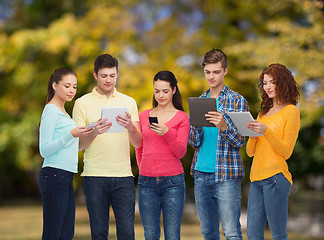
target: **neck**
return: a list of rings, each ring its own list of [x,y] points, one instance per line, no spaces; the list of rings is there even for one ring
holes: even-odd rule
[[[63,99],[57,98],[55,95],[53,98],[48,104],[53,104],[60,108],[61,109],[65,109],[65,101],[61,100]]]
[[[213,88],[210,88],[209,96],[214,98],[218,98],[218,96],[221,91],[224,87],[225,86],[224,84]]]
[[[173,105],[172,103],[169,104],[164,106],[158,105],[154,108],[158,111],[171,111],[175,109],[176,109]]]
[[[282,103],[275,99],[273,99],[273,108],[281,108],[289,104],[286,103]]]
[[[108,92],[101,91],[97,86],[96,90],[98,93],[102,95],[107,97],[108,98],[113,94],[114,90],[114,88],[112,91]]]

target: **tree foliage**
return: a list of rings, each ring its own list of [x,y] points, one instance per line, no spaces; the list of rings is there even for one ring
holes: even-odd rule
[[[37,0],[31,1],[16,0],[0,2],[1,6],[8,11],[1,11],[0,54],[0,77],[1,81],[0,96],[0,183],[10,186],[20,179],[21,175],[28,176],[30,181],[36,182],[37,172],[41,165],[42,159],[38,152],[38,130],[41,113],[44,106],[47,85],[49,77],[56,67],[67,66],[73,68],[78,74],[78,97],[90,91],[95,84],[93,77],[93,61],[101,53],[108,52],[115,56],[120,62],[119,90],[135,98],[141,111],[151,107],[153,91],[152,81],[156,72],[167,69],[174,72],[178,80],[185,107],[187,109],[186,99],[190,96],[198,96],[209,87],[204,79],[201,63],[202,56],[212,48],[222,48],[229,57],[229,72],[226,79],[226,84],[243,95],[249,102],[252,113],[255,117],[260,103],[257,87],[258,77],[262,70],[272,62],[281,62],[291,69],[302,90],[302,96],[299,106],[301,110],[303,133],[315,125],[323,128],[319,120],[323,114],[324,94],[323,86],[324,66],[323,50],[324,46],[323,2],[314,0],[252,1],[229,0],[225,1],[202,0],[152,1],[134,0],[118,1],[90,0],[46,1]],[[314,163],[320,169],[324,170],[323,147],[319,141],[324,138],[318,134],[312,158],[301,159],[300,162]],[[300,139],[295,151],[302,153],[306,143]],[[184,160],[185,168],[190,167],[191,149]],[[67,103],[67,108],[70,113],[74,103]],[[312,168],[305,168],[306,173],[312,173]]]

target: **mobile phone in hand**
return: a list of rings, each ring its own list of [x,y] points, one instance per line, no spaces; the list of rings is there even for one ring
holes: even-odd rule
[[[91,122],[84,127],[86,128],[94,128],[95,127],[97,123],[95,122]]]
[[[149,117],[149,121],[151,126],[152,124],[153,123],[158,123],[158,118],[156,117]]]

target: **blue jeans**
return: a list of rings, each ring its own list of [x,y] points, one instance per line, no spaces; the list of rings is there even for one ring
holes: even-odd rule
[[[166,240],[180,240],[180,232],[185,196],[185,187],[184,174],[180,174],[180,175],[164,177],[148,177],[139,175],[138,182],[138,199],[140,215],[144,230],[144,235],[146,240],[159,240],[161,231],[160,228],[160,222],[161,210],[163,215],[163,222],[165,237]]]
[[[134,240],[134,227],[135,205],[135,193],[134,180],[132,176],[128,177],[83,177],[84,191],[86,198],[86,203],[89,215],[92,240],[108,240],[109,224],[109,210],[111,205],[115,215],[117,234],[117,239],[124,240]]]
[[[215,182],[215,173],[206,173],[198,171],[195,171],[194,180],[194,184],[196,207],[201,229],[201,233],[205,240],[209,240],[220,239],[219,224],[219,218],[221,221],[222,227],[226,239],[237,240],[237,239],[242,240],[242,235],[240,222],[241,206],[241,187],[242,177],[222,182]]]
[[[249,240],[260,240],[264,239],[264,231],[267,220],[274,240],[288,240],[287,228],[288,210],[288,199],[291,187],[291,183],[285,178],[283,174],[279,173],[267,179],[259,181],[251,182],[248,202],[247,223],[247,236]]]
[[[41,169],[39,176],[39,186],[43,204],[43,230],[42,239],[51,240],[63,239],[70,240],[74,237],[75,217],[75,198],[73,182],[74,173],[59,169],[49,167],[45,167]]]

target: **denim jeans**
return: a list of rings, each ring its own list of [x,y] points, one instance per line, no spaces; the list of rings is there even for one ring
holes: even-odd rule
[[[180,175],[164,177],[148,177],[139,175],[138,182],[138,199],[140,215],[144,230],[144,235],[146,240],[159,240],[161,231],[160,228],[160,222],[161,210],[163,215],[163,222],[165,237],[166,240],[180,240],[180,232],[185,196],[185,187],[184,174],[180,174]]]
[[[86,203],[89,215],[92,240],[108,240],[109,224],[109,210],[111,205],[115,215],[117,234],[117,239],[122,240],[134,240],[134,227],[135,205],[135,193],[134,180],[132,176],[128,177],[83,177],[84,191],[86,198]]]
[[[247,235],[249,240],[260,240],[264,239],[264,231],[267,220],[268,222],[272,236],[274,240],[287,240],[288,238],[287,230],[288,208],[288,199],[291,187],[291,183],[286,179],[282,173],[279,173],[267,179],[259,181],[251,182],[248,202],[247,223]]]
[[[219,218],[221,221],[222,227],[226,239],[237,240],[237,239],[242,240],[242,235],[240,222],[241,206],[241,187],[242,177],[222,182],[215,182],[215,173],[206,173],[198,171],[195,171],[194,180],[194,184],[196,207],[201,229],[201,233],[205,240],[209,240],[220,239],[219,224]]]
[[[59,169],[49,167],[45,167],[41,169],[39,176],[39,186],[43,204],[43,230],[42,239],[51,240],[55,240],[59,239],[70,240],[74,237],[75,217],[75,196],[73,182],[74,173]]]

